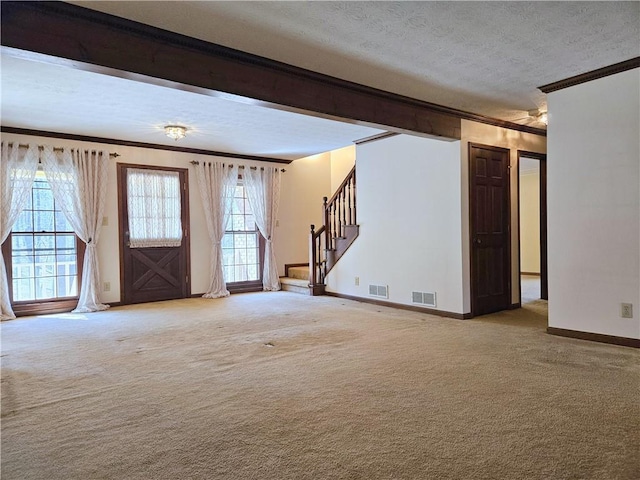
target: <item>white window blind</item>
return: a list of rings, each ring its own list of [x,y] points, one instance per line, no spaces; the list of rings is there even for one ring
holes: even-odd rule
[[[127,178],[128,208],[130,244],[130,248],[165,247],[176,247],[181,245],[182,237],[181,209],[180,181],[178,172],[129,168],[127,172]]]

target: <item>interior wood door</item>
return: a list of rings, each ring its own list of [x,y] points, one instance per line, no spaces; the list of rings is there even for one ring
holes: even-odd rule
[[[470,145],[469,157],[470,161],[470,207],[471,299],[472,315],[479,315],[504,310],[510,307],[511,298],[510,277],[510,251],[509,224],[510,220],[509,195],[509,150],[500,148],[477,145]]]
[[[188,195],[187,170],[159,167],[145,167],[137,165],[118,164],[119,205],[121,256],[121,303],[129,304],[190,297],[189,253],[188,230],[189,221],[188,214]],[[179,194],[174,191],[172,209],[178,208],[181,222],[181,242],[179,246],[132,247],[131,242],[131,231],[129,202],[136,201],[128,188],[129,169],[144,170],[151,172],[177,172]],[[180,197],[179,205],[175,205],[176,194]]]

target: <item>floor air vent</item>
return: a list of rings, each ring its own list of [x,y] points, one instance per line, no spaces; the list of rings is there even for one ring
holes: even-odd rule
[[[369,285],[369,295],[372,296],[383,298],[388,298],[388,286],[374,285]]]
[[[436,307],[436,292],[412,292],[412,302],[415,304],[419,304],[432,307]]]

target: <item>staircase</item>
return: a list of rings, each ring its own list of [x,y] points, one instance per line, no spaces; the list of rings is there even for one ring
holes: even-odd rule
[[[285,265],[285,277],[280,278],[283,290],[294,291],[311,295],[323,295],[325,291],[325,277],[350,246],[359,234],[359,227],[356,222],[356,176],[354,167],[346,177],[331,199],[323,198],[323,225],[315,231],[315,225],[311,225],[309,240],[309,264]]]
[[[285,276],[280,278],[280,281],[282,290],[301,294],[310,295],[309,280],[309,264],[292,264],[290,265],[285,265]]]

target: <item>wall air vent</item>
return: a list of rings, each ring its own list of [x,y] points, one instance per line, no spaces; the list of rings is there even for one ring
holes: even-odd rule
[[[413,291],[412,294],[412,302],[415,304],[419,304],[431,307],[436,307],[436,292],[417,292]]]
[[[372,296],[383,298],[388,298],[388,286],[374,285],[369,285],[369,295]]]

